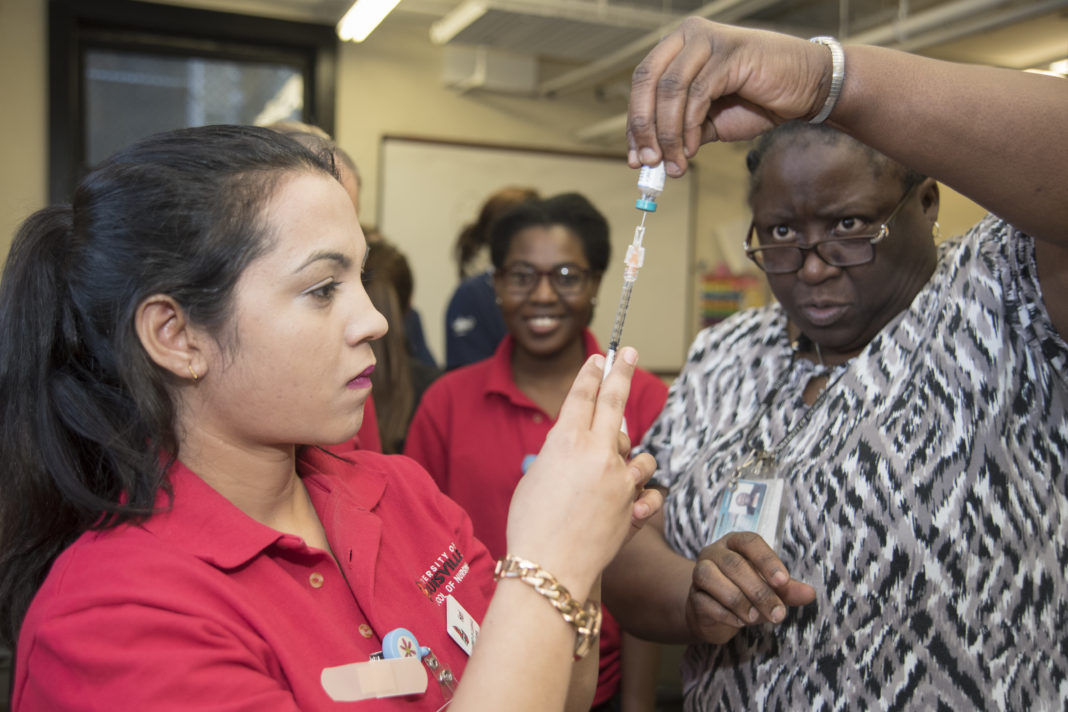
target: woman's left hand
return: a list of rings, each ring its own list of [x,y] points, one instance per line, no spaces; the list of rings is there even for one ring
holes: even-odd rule
[[[787,607],[806,605],[816,599],[816,591],[812,586],[791,577],[782,561],[760,536],[752,532],[731,532],[701,551],[694,567],[692,583],[686,606],[687,623],[695,639],[720,644],[731,638],[741,627],[768,622],[778,624],[786,617]]]

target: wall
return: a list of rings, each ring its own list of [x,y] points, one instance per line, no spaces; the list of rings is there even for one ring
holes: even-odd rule
[[[625,108],[619,98],[607,105],[582,94],[542,100],[476,92],[460,94],[444,87],[440,79],[442,50],[426,43],[424,29],[402,22],[388,23],[362,44],[342,44],[339,55],[337,98],[337,139],[359,162],[364,181],[360,216],[367,225],[376,223],[378,207],[379,142],[385,134],[402,134],[441,139],[588,151],[587,146],[571,138],[577,130]],[[47,192],[47,16],[45,0],[0,0],[0,95],[4,96],[0,125],[0,256],[6,257],[12,233],[25,216],[45,203]],[[725,260],[734,270],[750,269],[740,249],[746,224],[744,163],[745,145],[709,145],[697,156],[697,192],[692,273]],[[946,188],[943,196],[942,233],[952,235],[974,223],[983,212],[976,206]],[[427,217],[427,232],[436,230],[433,215]],[[655,243],[649,245],[648,260],[656,260]],[[670,181],[661,202],[670,201]],[[452,241],[453,234],[442,234],[440,239]]]
[[[379,218],[380,229],[405,251],[417,280],[413,303],[422,315],[427,345],[440,361],[445,358],[445,309],[458,281],[450,241],[442,235],[456,235],[480,208],[486,196],[522,176],[522,183],[547,196],[563,192],[580,191],[599,209],[608,222],[612,257],[600,283],[601,307],[595,309],[591,329],[604,347],[609,343],[623,281],[623,262],[643,213],[635,209],[635,173],[615,155],[603,157],[557,152],[550,153],[389,138],[385,140]],[[630,301],[622,342],[640,350],[642,367],[655,372],[677,374],[690,339],[687,308],[691,293],[686,278],[691,260],[693,173],[673,182],[656,212],[646,216],[644,242],[648,255]],[[427,215],[431,220],[439,232],[427,232]],[[420,210],[412,210],[413,200],[418,202]]]
[[[0,0],[0,98],[0,179],[0,262],[5,258],[13,233],[24,218],[45,203],[47,196],[47,59],[46,0]]]

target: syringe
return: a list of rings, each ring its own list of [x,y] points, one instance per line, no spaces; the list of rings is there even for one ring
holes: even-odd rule
[[[613,364],[620,341],[632,291],[639,269],[643,265],[645,251],[642,243],[645,232],[644,223],[648,213],[655,212],[657,207],[656,200],[664,188],[666,177],[664,166],[662,162],[654,166],[644,166],[640,169],[638,183],[640,198],[635,202],[635,207],[642,211],[641,223],[636,227],[633,239],[626,252],[622,292],[617,309],[608,347],[603,378],[606,378]]]

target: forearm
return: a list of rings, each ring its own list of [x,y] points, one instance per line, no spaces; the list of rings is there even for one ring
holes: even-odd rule
[[[564,709],[568,712],[588,712],[593,702],[596,692],[599,669],[599,646],[596,640],[588,654],[579,661],[573,662],[571,677]],[[599,576],[587,600],[601,601],[601,579]]]
[[[647,712],[655,708],[659,665],[660,645],[640,639],[624,631],[622,635],[621,652],[621,712]]]
[[[900,162],[946,183],[1022,230],[1044,239],[1068,244],[1068,185],[1064,180],[1068,156],[1068,133],[1064,129],[1068,106],[1068,89],[1060,79],[996,68],[944,62],[876,47],[847,46],[845,80],[842,95],[828,122]]]
[[[564,709],[570,677],[575,666],[573,662],[575,631],[545,598],[532,587],[518,580],[502,580],[498,586],[482,624],[477,644],[449,709],[458,712],[513,710],[517,712]]]
[[[626,631],[647,640],[670,643],[690,643],[692,637],[686,622],[686,605],[693,574],[694,562],[672,551],[664,539],[662,514],[658,514],[626,544],[606,570],[604,576],[604,594],[607,606]]]

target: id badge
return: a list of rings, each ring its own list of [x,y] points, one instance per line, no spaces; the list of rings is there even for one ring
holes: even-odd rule
[[[784,478],[774,477],[773,458],[759,453],[750,456],[733,475],[729,484],[719,496],[715,509],[715,523],[710,541],[714,541],[731,532],[742,531],[754,532],[761,536],[773,550],[779,550],[784,516],[783,499],[785,484]]]

